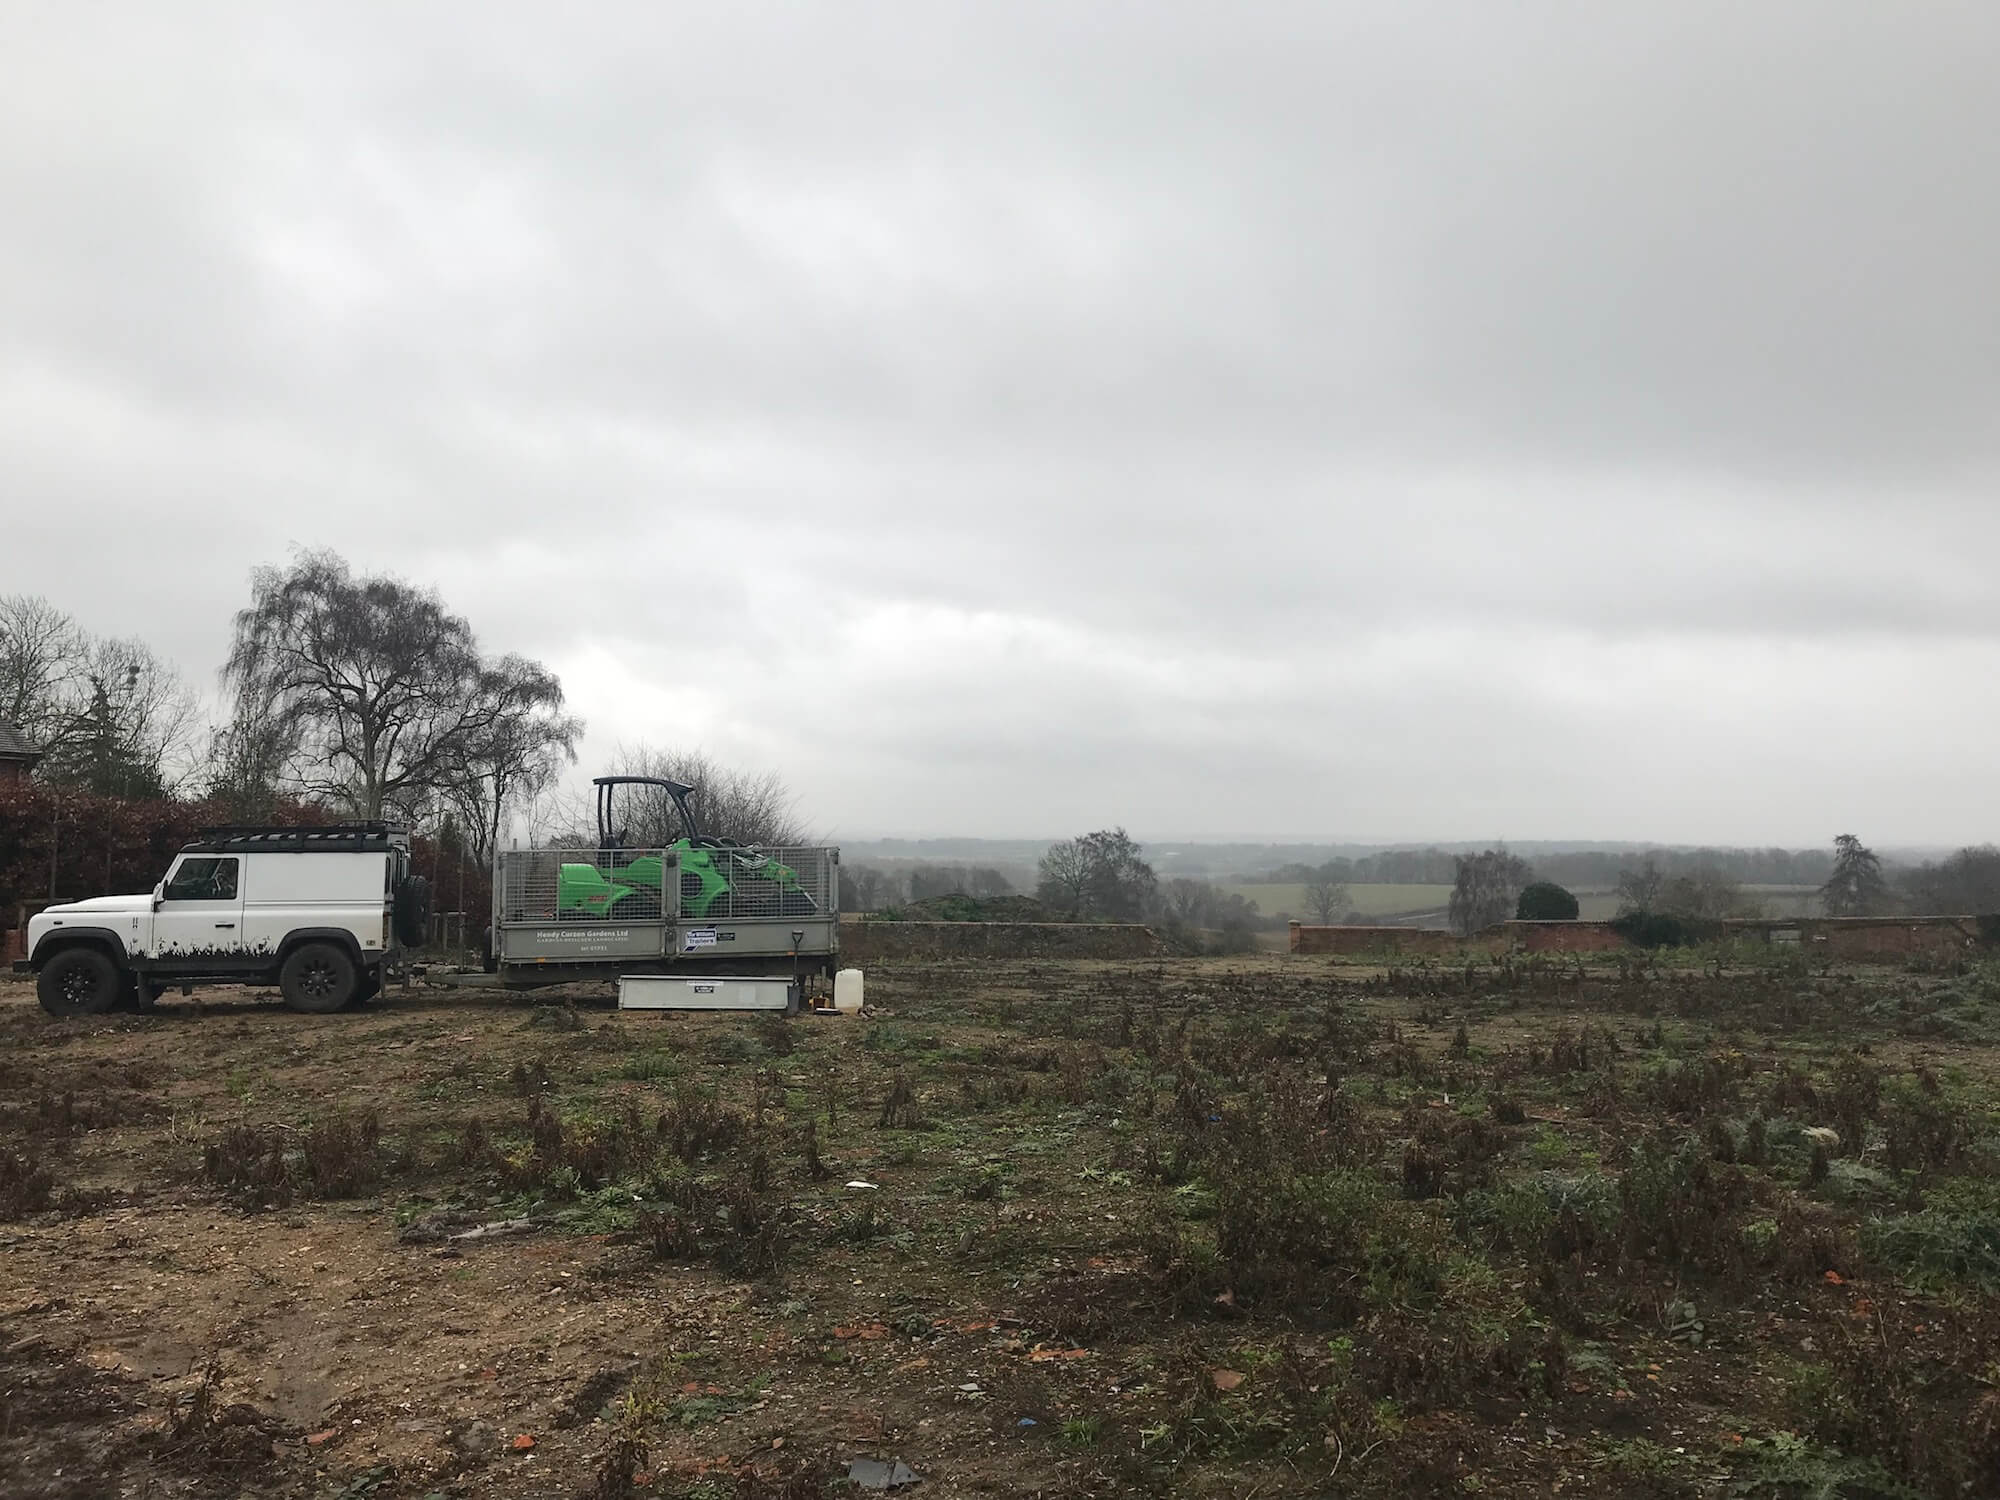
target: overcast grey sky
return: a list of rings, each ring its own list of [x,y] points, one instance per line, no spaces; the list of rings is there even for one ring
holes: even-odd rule
[[[98,631],[141,634],[209,690],[252,567],[311,544],[439,588],[490,644],[550,662],[591,727],[585,767],[621,741],[693,746],[786,776],[826,833],[1045,835],[1117,822],[1156,836],[1581,837],[1818,844],[1849,827],[1882,844],[2000,839],[1993,792],[2000,613],[2000,8],[1988,3],[1083,4],[169,5],[11,2],[0,30],[0,592],[41,592]]]

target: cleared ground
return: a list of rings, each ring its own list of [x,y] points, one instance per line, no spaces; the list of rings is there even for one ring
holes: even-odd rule
[[[1993,1109],[2000,974],[1974,966],[1943,973],[1506,962],[1380,971],[1312,959],[877,968],[874,1019],[672,1018],[418,990],[344,1017],[296,1017],[243,991],[92,1022],[50,1022],[21,985],[0,985],[0,1489],[11,1495],[808,1497],[861,1457],[902,1458],[932,1495],[1962,1495],[2000,1492],[2000,1122]]]

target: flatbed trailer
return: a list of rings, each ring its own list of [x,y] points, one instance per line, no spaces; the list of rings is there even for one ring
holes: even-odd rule
[[[833,977],[838,967],[839,851],[833,847],[761,848],[714,844],[698,847],[509,850],[498,854],[494,882],[489,964],[503,986],[522,989],[643,974]]]

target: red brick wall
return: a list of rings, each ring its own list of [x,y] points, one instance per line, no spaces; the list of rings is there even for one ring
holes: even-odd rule
[[[1589,952],[1614,951],[1629,946],[1628,941],[1604,922],[1588,921],[1531,921],[1509,920],[1499,929],[1503,946],[1528,952]]]
[[[1451,956],[1496,952],[1562,953],[1619,951],[1630,944],[1605,921],[1508,921],[1467,939],[1436,929],[1290,924],[1290,951],[1307,954],[1391,954]],[[1970,917],[1809,919],[1787,921],[1763,919],[1730,920],[1721,924],[1727,936],[1766,941],[1776,932],[1795,932],[1804,951],[1848,959],[1892,961],[1916,955],[1948,955],[1980,946],[1976,922]]]
[[[1385,926],[1320,926],[1292,922],[1289,926],[1289,948],[1291,952],[1309,954],[1378,954],[1454,956],[1464,952],[1469,943],[1446,930]]]
[[[1768,940],[1775,932],[1796,931],[1802,949],[1834,957],[1894,959],[1918,955],[1947,955],[1979,946],[1978,926],[1971,917],[1898,918],[1816,918],[1789,922],[1770,920],[1727,920],[1723,925],[1732,936]]]

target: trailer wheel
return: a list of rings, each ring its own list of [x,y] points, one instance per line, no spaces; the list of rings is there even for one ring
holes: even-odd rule
[[[118,965],[101,949],[85,946],[66,949],[53,956],[41,969],[37,981],[37,995],[42,1008],[51,1015],[64,1018],[107,1013],[116,1007],[123,993],[123,980]]]
[[[334,944],[315,942],[301,945],[285,960],[280,973],[280,987],[286,1003],[291,1009],[305,1013],[324,1014],[338,1011],[350,1002],[357,993],[357,977],[354,962],[345,950]]]

